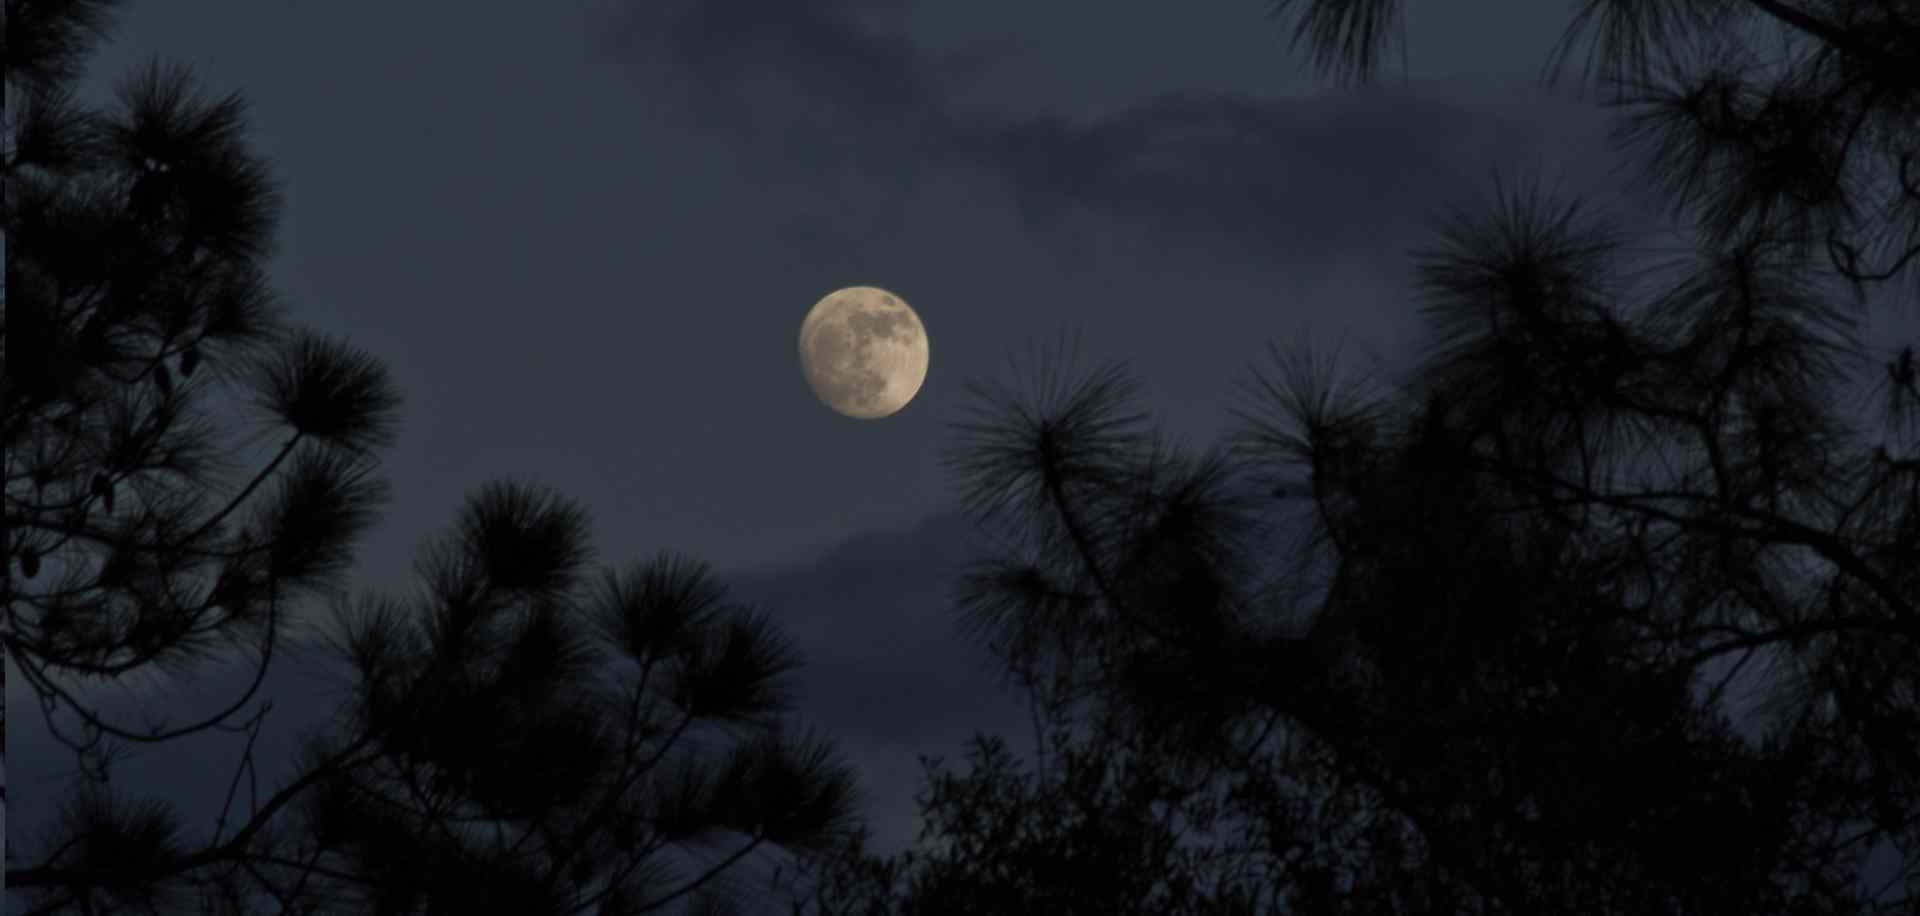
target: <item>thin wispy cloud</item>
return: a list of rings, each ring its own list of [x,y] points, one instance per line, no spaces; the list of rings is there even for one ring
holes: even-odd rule
[[[1076,211],[1173,239],[1232,241],[1297,257],[1344,248],[1412,225],[1486,179],[1491,159],[1529,159],[1559,126],[1386,90],[1281,98],[1215,91],[1174,90],[1104,112],[1071,114],[990,108],[964,102],[969,78],[1012,51],[937,50],[917,44],[901,25],[903,4],[878,0],[666,0],[612,12],[604,46],[622,61],[656,115],[742,141],[753,168],[796,181],[823,181],[827,175],[855,173],[906,194],[929,173],[967,173],[1000,182],[1033,228],[1061,227]]]

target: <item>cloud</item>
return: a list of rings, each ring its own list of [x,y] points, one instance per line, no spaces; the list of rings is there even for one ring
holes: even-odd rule
[[[932,171],[981,175],[1000,183],[1035,228],[1056,227],[1080,212],[1170,238],[1230,239],[1292,256],[1337,250],[1422,221],[1468,186],[1483,185],[1491,159],[1528,158],[1566,126],[1540,120],[1540,111],[1499,111],[1380,91],[1270,100],[1226,91],[1175,91],[1088,116],[1017,112],[962,103],[968,77],[992,65],[1000,52],[939,52],[919,46],[900,26],[904,5],[894,0],[666,0],[631,4],[611,16],[605,46],[624,63],[660,116],[737,140],[750,167],[794,181],[815,183],[852,173],[889,184],[903,193]]]
[[[819,723],[836,734],[857,735],[889,743],[913,745],[931,733],[944,733],[952,723],[946,715],[928,715],[922,703],[940,704],[945,698],[962,707],[976,698],[982,688],[992,689],[994,667],[983,651],[961,641],[951,609],[951,591],[966,564],[981,557],[986,546],[970,522],[954,514],[941,514],[905,530],[867,532],[845,541],[812,564],[781,571],[732,577],[729,590],[776,615],[807,661],[800,678],[810,719],[825,715],[844,721]]]
[[[958,761],[968,738],[976,732],[1004,735],[1015,748],[1027,749],[1029,724],[1023,699],[1002,681],[1002,670],[985,649],[960,638],[950,596],[964,565],[980,558],[985,545],[971,523],[956,514],[942,514],[904,530],[867,532],[847,540],[808,565],[728,578],[731,595],[768,610],[794,641],[806,664],[797,674],[800,719],[833,738],[845,759],[859,769],[876,842],[885,849],[910,843],[917,829],[918,809],[913,796],[921,789],[920,753]]]

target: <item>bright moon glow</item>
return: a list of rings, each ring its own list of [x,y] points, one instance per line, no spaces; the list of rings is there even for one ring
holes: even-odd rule
[[[924,381],[929,365],[929,341],[919,316],[905,301],[886,290],[868,286],[854,286],[837,290],[820,299],[806,315],[799,332],[799,354],[804,375],[819,400],[841,414],[860,419],[879,419],[895,414],[914,398]]]

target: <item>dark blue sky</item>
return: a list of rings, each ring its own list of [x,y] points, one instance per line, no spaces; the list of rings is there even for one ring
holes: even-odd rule
[[[1226,428],[1236,380],[1298,334],[1393,362],[1416,337],[1404,250],[1423,241],[1436,208],[1486,196],[1494,167],[1618,201],[1600,108],[1534,83],[1569,14],[1563,3],[1413,3],[1408,71],[1373,90],[1341,90],[1308,73],[1260,2],[741,0],[551,3],[146,2],[133,2],[90,74],[96,94],[150,56],[191,64],[210,92],[242,91],[252,104],[253,140],[285,183],[287,200],[274,276],[298,320],[348,337],[388,362],[408,397],[401,438],[384,458],[397,498],[362,550],[356,588],[404,589],[414,545],[443,527],[471,488],[503,474],[537,478],[588,504],[607,563],[671,547],[713,562],[790,626],[809,658],[804,709],[862,767],[883,842],[911,836],[917,752],[954,755],[975,728],[1023,736],[1027,723],[949,630],[943,572],[967,554],[939,461],[968,378],[1003,377],[1007,358],[1061,329],[1079,330],[1090,361],[1128,360],[1167,427],[1197,443]],[[884,285],[916,306],[932,339],[932,369],[917,400],[885,421],[851,421],[815,403],[798,369],[794,339],[805,310],[826,291],[852,284]],[[62,774],[27,696],[9,689],[16,830],[33,822]],[[148,757],[128,778],[203,799],[238,749],[216,742]],[[276,678],[276,729],[316,721],[334,702],[290,666]]]
[[[1132,359],[1180,427],[1199,435],[1225,418],[1218,400],[1268,341],[1301,330],[1389,339],[1408,311],[1395,292],[1422,219],[1437,203],[1481,190],[1492,163],[1540,161],[1555,171],[1596,164],[1585,112],[1522,98],[1558,27],[1557,16],[1512,19],[1513,33],[1470,53],[1440,22],[1412,57],[1416,75],[1447,78],[1410,95],[1325,93],[1295,73],[1282,30],[1255,4],[965,4],[967,14],[871,0],[674,0],[641,4],[496,4],[134,3],[94,74],[101,88],[150,55],[191,63],[211,91],[242,90],[253,104],[256,143],[286,182],[287,204],[275,277],[298,316],[384,356],[410,399],[401,441],[387,457],[401,497],[367,552],[371,577],[402,575],[411,543],[485,477],[535,473],[593,504],[606,550],[672,544],[736,569],[804,556],[858,530],[912,523],[947,503],[936,452],[967,377],[998,373],[1010,352],[1065,325],[1084,331],[1090,356]],[[859,281],[894,289],[919,310],[933,339],[933,369],[918,401],[888,422],[851,422],[813,403],[793,353],[799,319],[822,293]]]

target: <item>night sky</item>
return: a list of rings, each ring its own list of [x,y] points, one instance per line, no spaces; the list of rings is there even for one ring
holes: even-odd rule
[[[1010,379],[1007,360],[1062,332],[1078,333],[1085,365],[1124,360],[1145,384],[1146,405],[1175,436],[1200,445],[1230,427],[1236,382],[1302,333],[1352,362],[1396,363],[1418,339],[1407,249],[1428,242],[1440,208],[1487,199],[1495,170],[1594,198],[1652,236],[1659,226],[1621,192],[1634,177],[1604,143],[1605,112],[1571,80],[1551,93],[1535,79],[1571,14],[1566,4],[1475,1],[1412,5],[1407,63],[1371,89],[1340,88],[1313,73],[1259,0],[1208,3],[997,0],[656,0],[591,3],[146,2],[131,2],[89,72],[89,92],[104,102],[128,70],[151,59],[189,64],[208,93],[242,92],[251,104],[252,143],[284,183],[286,201],[273,275],[295,321],[346,337],[385,361],[408,398],[399,440],[383,457],[396,497],[362,547],[353,589],[407,590],[413,553],[482,481],[511,475],[549,484],[590,507],[602,564],[675,549],[715,564],[735,593],[775,613],[806,655],[800,716],[833,737],[861,772],[882,849],[912,838],[919,752],[956,757],[976,729],[1028,746],[1025,708],[996,687],[988,658],[954,633],[945,590],[971,548],[940,461],[972,379]],[[794,339],[808,306],[835,287],[881,285],[913,304],[932,339],[931,370],[916,400],[886,420],[850,420],[820,405],[802,379]],[[13,678],[8,756],[16,842],[45,814],[72,761],[48,742],[31,694]],[[216,807],[240,739],[220,736],[137,756],[122,777],[131,791],[164,785],[187,811]],[[331,711],[339,688],[315,662],[293,658],[268,681],[275,741]]]

